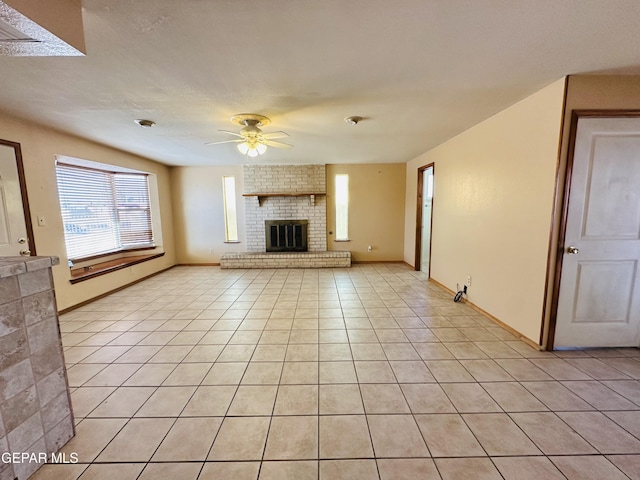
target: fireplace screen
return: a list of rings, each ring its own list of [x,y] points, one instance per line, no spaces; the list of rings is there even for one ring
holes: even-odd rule
[[[308,220],[265,220],[266,246],[266,252],[296,252],[308,250],[307,241],[307,232]]]

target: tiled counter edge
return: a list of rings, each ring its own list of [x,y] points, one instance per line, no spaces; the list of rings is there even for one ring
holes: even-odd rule
[[[59,261],[57,257],[0,257],[0,480],[25,480],[47,461],[74,435],[74,425],[63,355],[51,269]]]

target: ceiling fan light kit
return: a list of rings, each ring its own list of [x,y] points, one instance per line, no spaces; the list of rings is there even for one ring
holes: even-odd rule
[[[238,150],[244,155],[254,158],[265,153],[268,147],[282,148],[285,149],[292,148],[292,145],[272,140],[279,138],[284,138],[290,136],[286,133],[281,131],[277,132],[265,133],[259,128],[271,124],[270,119],[266,116],[255,114],[239,114],[231,117],[231,121],[235,124],[243,127],[239,133],[224,130],[220,130],[221,132],[235,136],[240,138],[229,140],[207,143],[207,145],[211,145],[227,143],[237,143]]]
[[[238,150],[244,155],[248,155],[248,156],[253,158],[257,156],[265,153],[267,149],[267,146],[261,143],[254,142],[250,142],[242,142],[237,145]]]

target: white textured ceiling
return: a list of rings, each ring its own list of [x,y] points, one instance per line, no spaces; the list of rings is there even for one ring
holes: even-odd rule
[[[0,57],[0,109],[14,115],[171,165],[223,165],[248,163],[232,144],[205,146],[206,142],[229,139],[218,129],[240,130],[228,120],[233,114],[249,112],[269,116],[273,122],[264,132],[283,130],[289,133],[292,150],[271,149],[259,160],[270,163],[334,163],[405,162],[565,75],[585,73],[640,74],[640,0],[98,0],[82,0],[87,57],[50,58]],[[158,123],[153,129],[142,129],[132,120],[145,117]],[[355,114],[367,118],[355,127],[347,125],[342,118]]]

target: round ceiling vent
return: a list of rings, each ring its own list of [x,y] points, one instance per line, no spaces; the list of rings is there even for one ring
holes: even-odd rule
[[[363,120],[363,117],[359,116],[348,116],[350,117],[346,117],[344,120],[347,124],[355,126],[356,125],[361,121]]]
[[[155,126],[156,123],[154,121],[146,119],[138,119],[134,120],[135,123],[144,128],[150,128],[154,126]]]

